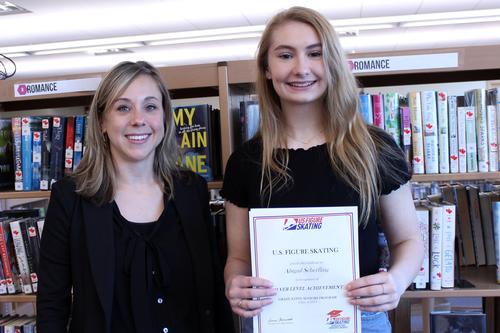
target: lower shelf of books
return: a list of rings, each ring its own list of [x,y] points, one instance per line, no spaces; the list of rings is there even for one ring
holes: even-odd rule
[[[479,267],[461,267],[461,279],[471,283],[474,287],[466,288],[449,288],[436,291],[432,290],[407,290],[402,296],[402,298],[427,298],[450,297],[500,297],[500,284],[496,283],[496,266],[483,266]]]

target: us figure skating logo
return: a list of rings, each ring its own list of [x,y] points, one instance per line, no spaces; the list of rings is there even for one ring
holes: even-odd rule
[[[285,218],[283,225],[283,230],[298,230],[317,229],[321,229],[323,216],[304,216],[306,217],[289,218]]]
[[[348,328],[348,327],[350,323],[350,317],[342,315],[343,310],[338,310],[334,309],[327,313],[326,323],[329,327],[331,329],[343,329]]]

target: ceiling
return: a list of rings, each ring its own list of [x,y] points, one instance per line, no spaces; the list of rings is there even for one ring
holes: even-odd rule
[[[28,51],[31,55],[13,58],[17,66],[17,73],[11,80],[26,78],[105,71],[121,60],[147,60],[158,66],[163,66],[247,59],[253,59],[260,29],[240,38],[211,41],[192,40],[186,43],[157,46],[150,45],[148,39],[165,39],[165,33],[186,32],[235,27],[249,28],[263,25],[277,11],[295,5],[306,5],[321,12],[341,30],[342,26],[354,26],[379,17],[381,22],[393,22],[390,29],[359,30],[356,36],[342,37],[342,44],[348,53],[391,51],[481,45],[500,44],[500,0],[316,0],[300,1],[278,0],[203,0],[192,1],[170,0],[42,0],[8,0],[31,12],[14,15],[0,15],[0,54]],[[99,42],[91,41],[97,39],[104,45],[118,44],[108,38],[139,36],[134,39],[141,44],[122,48],[129,52],[100,55],[78,50],[67,53],[48,55],[33,55],[36,50],[62,47],[60,42],[77,41],[88,41],[89,46]],[[489,18],[491,22],[441,25],[421,27],[406,27],[400,22],[428,19],[428,14],[449,13],[458,15],[472,10],[480,16],[495,14],[497,18]],[[7,67],[8,71],[12,69],[5,59],[0,59]]]

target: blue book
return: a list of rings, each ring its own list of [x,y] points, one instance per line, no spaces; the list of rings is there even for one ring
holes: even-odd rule
[[[360,100],[359,107],[359,111],[367,124],[373,124],[373,114],[371,100],[371,96],[372,95],[363,93],[359,95],[359,102]]]
[[[32,156],[32,190],[40,190],[41,168],[41,162],[42,140],[42,132],[38,130],[33,130],[32,135],[32,151],[33,155]]]
[[[32,190],[32,136],[31,129],[30,125],[31,119],[30,117],[22,117],[21,122],[21,153],[22,165],[23,187],[23,191],[28,191]]]
[[[73,166],[73,170],[77,170],[76,169],[82,158],[83,154],[84,131],[85,125],[85,116],[81,115],[75,117],[75,130],[74,143]]]

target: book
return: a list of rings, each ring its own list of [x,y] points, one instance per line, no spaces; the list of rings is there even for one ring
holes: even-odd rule
[[[0,251],[3,273],[5,280],[8,294],[13,294],[17,291],[14,283],[15,279],[14,274],[13,276],[11,257],[9,245],[8,241],[10,237],[9,232],[11,231],[4,228],[4,220],[0,222]]]
[[[19,222],[22,220],[18,220],[10,222],[10,228],[16,256],[20,275],[20,279],[22,284],[22,289],[24,293],[29,294],[33,293],[33,289],[31,283],[30,270],[28,265],[28,261],[25,248],[20,225]]]
[[[430,266],[430,290],[441,290],[442,280],[442,249],[443,227],[443,207],[439,205],[430,205],[430,224],[429,228],[430,232],[430,252],[429,256]]]
[[[216,130],[211,128],[211,123],[210,119],[212,110],[211,105],[205,104],[204,105],[182,106],[174,108],[174,118],[176,126],[176,135],[182,154],[178,164],[197,173],[202,176],[208,181],[214,180],[214,162],[212,159],[212,152],[211,131]]]
[[[13,154],[14,174],[14,186],[16,191],[23,191],[23,178],[22,171],[23,173],[22,164],[22,138],[21,117],[15,117],[11,119],[12,125]]]
[[[485,89],[475,89],[470,91],[465,92],[464,96],[465,100],[465,106],[474,107],[475,113],[475,134],[477,142],[477,152],[478,172],[489,172],[488,147],[487,118],[485,95]]]
[[[437,120],[436,97],[436,91],[421,91],[422,113],[422,121],[424,132],[424,138],[423,136],[424,147],[425,173],[439,173],[438,144],[438,125]]]
[[[399,98],[399,94],[394,92],[383,94],[384,121],[385,123],[385,131],[391,135],[398,146],[402,145],[401,144],[401,133],[400,128],[401,120],[400,122]]]
[[[420,233],[421,238],[424,248],[424,257],[420,268],[418,273],[413,282],[415,285],[415,289],[427,289],[429,284],[429,234],[429,208],[422,206],[417,206],[416,209],[417,217]]]
[[[65,148],[64,171],[64,175],[71,175],[73,168],[74,147],[75,139],[75,117],[71,116],[66,118],[66,129]]]
[[[38,269],[38,252],[39,247],[36,230],[32,229],[29,223],[30,219],[19,220],[19,224],[23,241],[28,266],[29,270],[29,275],[33,292],[36,293],[38,284],[38,274],[37,276]]]
[[[478,197],[479,189],[475,186],[469,185],[466,187],[467,191],[469,200],[469,208],[471,228],[472,233],[476,265],[486,265],[486,257],[485,252],[481,217],[480,213],[479,200],[479,195]]]
[[[411,121],[412,137],[412,166],[414,174],[422,174],[425,172],[424,165],[424,154],[423,135],[422,122],[421,101],[420,92],[410,92],[408,96],[409,96],[409,104]]]
[[[85,122],[86,118],[82,114],[75,117],[74,143],[73,166],[73,170],[75,170],[79,164],[82,158],[83,154],[84,131],[85,127]]]
[[[32,173],[32,190],[40,190],[41,174],[41,166],[42,144],[42,132],[38,130],[34,130],[32,133]]]
[[[42,117],[42,135],[41,158],[41,164],[40,187],[41,190],[48,190],[50,181],[50,157],[51,151],[52,129],[52,117]]]
[[[457,212],[456,214],[457,218],[457,224],[459,231],[459,243],[461,255],[459,260],[462,265],[474,265],[476,264],[473,240],[470,218],[468,196],[465,186],[456,183],[453,187],[455,193]]]
[[[373,113],[371,99],[371,95],[367,93],[360,93],[359,98],[359,111],[363,118],[367,124],[373,124]]]
[[[371,95],[372,102],[373,120],[373,125],[378,127],[382,129],[385,129],[384,113],[383,100],[383,95],[381,94],[375,94]]]
[[[457,96],[457,129],[458,141],[459,163],[459,172],[463,173],[467,172],[467,140],[466,121],[466,117],[467,109],[464,105],[464,100],[463,96]]]
[[[410,110],[408,106],[407,107],[408,103],[406,98],[400,98],[400,112],[401,118],[400,116],[401,122],[401,142],[403,151],[405,156],[405,160],[406,160],[410,169],[411,169],[411,154],[412,150],[411,143],[412,145],[411,126],[411,119]]]
[[[481,217],[484,243],[486,259],[486,265],[496,265],[495,250],[495,246],[493,229],[492,212],[492,201],[493,201],[500,197],[496,194],[491,192],[479,192],[479,200]]]
[[[448,96],[448,113],[449,135],[449,153],[450,173],[459,173],[459,158],[458,129],[458,125],[457,102],[457,96]]]
[[[456,206],[450,203],[443,203],[442,238],[442,271],[441,284],[442,288],[453,288],[455,276],[454,277],[455,263],[455,238],[456,216]]]
[[[497,107],[496,103],[497,95],[497,89],[490,89],[486,91],[487,124],[488,142],[489,170],[491,172],[498,171],[498,152],[499,154],[498,147],[497,118]]]
[[[50,167],[50,177],[49,188],[55,182],[63,177],[63,171],[65,156],[65,140],[66,118],[62,117],[52,117],[52,133],[51,144]]]
[[[12,132],[12,123],[11,119],[5,118],[0,120],[0,190],[10,190],[14,189],[14,174],[13,155]]]
[[[32,190],[32,131],[30,125],[31,121],[31,117],[21,117],[21,151],[22,167],[23,191],[28,191]]]
[[[449,150],[449,139],[448,108],[448,104],[447,93],[440,90],[437,94],[437,102],[438,124],[438,136],[439,158],[439,173],[450,173]]]
[[[492,216],[494,236],[495,247],[496,269],[496,282],[500,285],[500,201],[493,201],[492,204]]]
[[[430,314],[430,333],[437,333],[486,333],[486,315],[480,312],[464,311],[432,311]]]

